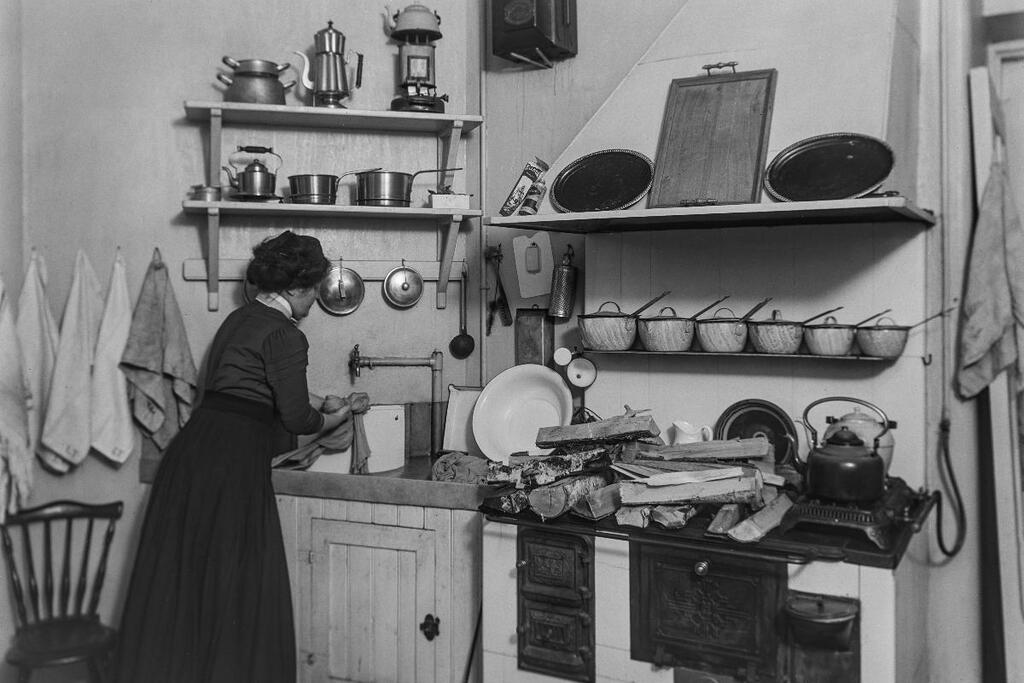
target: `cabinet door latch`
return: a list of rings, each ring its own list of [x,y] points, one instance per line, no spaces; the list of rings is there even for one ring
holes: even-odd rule
[[[440,618],[429,614],[427,614],[419,627],[428,641],[432,641],[435,637],[439,635],[439,628]]]

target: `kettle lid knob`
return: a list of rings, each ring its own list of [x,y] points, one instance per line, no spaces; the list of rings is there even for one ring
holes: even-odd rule
[[[844,425],[840,427],[837,431],[828,437],[825,444],[841,446],[864,446],[864,442],[855,432]]]

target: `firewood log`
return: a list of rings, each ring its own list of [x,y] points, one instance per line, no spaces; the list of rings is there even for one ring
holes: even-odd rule
[[[608,484],[605,474],[588,474],[564,479],[550,484],[536,488],[528,492],[527,497],[530,508],[544,520],[556,518],[567,512],[584,497]]]

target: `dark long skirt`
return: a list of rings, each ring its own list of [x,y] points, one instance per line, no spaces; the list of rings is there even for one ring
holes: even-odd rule
[[[295,645],[293,616],[287,563],[271,479],[272,440],[275,421],[270,406],[213,393],[205,395],[203,402],[166,450],[151,492],[122,620],[116,680],[122,683],[286,683],[295,681]]]

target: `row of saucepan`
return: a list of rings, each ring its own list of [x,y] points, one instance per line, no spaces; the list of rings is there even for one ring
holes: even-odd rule
[[[719,308],[712,317],[698,319],[701,315],[729,297],[725,296],[689,317],[678,316],[673,307],[663,307],[656,316],[640,318],[638,313],[648,307],[653,301],[633,313],[624,313],[613,301],[604,302],[596,312],[577,316],[585,348],[598,351],[623,351],[631,349],[638,336],[644,350],[658,352],[689,352],[697,342],[701,351],[712,353],[742,353],[750,345],[756,353],[787,355],[797,354],[805,344],[809,354],[821,356],[846,356],[853,353],[856,344],[861,355],[875,358],[892,359],[899,357],[905,348],[910,330],[953,309],[937,313],[914,325],[899,325],[884,315],[892,309],[887,309],[854,324],[841,324],[831,314],[843,308],[839,306],[798,321],[784,319],[779,310],[774,310],[770,317],[756,321],[751,317],[772,300],[769,296],[740,317],[727,308]],[[823,317],[823,323],[809,324]],[[610,304],[615,310],[604,310]],[[866,324],[877,319],[877,324]]]

